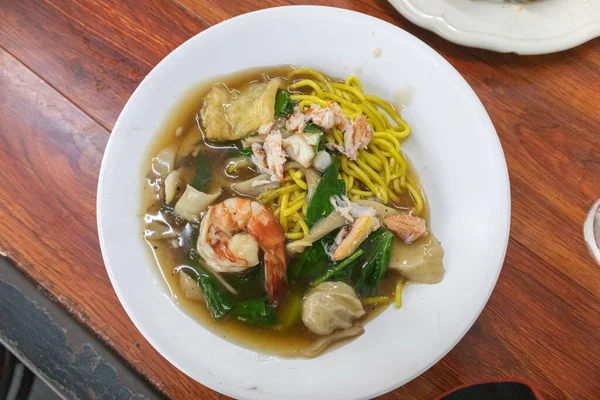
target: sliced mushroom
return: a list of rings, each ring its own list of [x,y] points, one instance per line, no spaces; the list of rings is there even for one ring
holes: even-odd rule
[[[345,225],[347,220],[338,212],[334,211],[325,218],[315,224],[304,238],[291,242],[286,245],[286,249],[289,254],[299,254],[307,247],[329,233]]]
[[[263,192],[267,190],[278,188],[280,186],[279,182],[271,182],[269,174],[262,174],[250,179],[245,181],[232,183],[230,187],[232,190],[241,195],[252,197],[256,197]]]
[[[382,219],[388,216],[392,216],[401,214],[401,212],[394,208],[388,207],[381,203],[377,201],[371,200],[358,200],[354,202],[361,206],[373,208],[375,211],[377,218]]]

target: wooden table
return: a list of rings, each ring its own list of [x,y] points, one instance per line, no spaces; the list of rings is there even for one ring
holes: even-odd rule
[[[115,120],[131,93],[153,66],[184,41],[208,27],[233,16],[261,8],[304,2],[291,0],[228,0],[0,0],[0,252],[9,258],[46,292],[117,352],[123,359],[172,399],[209,399],[221,396],[193,381],[163,359],[144,339],[125,314],[109,282],[99,250],[95,216],[95,194],[102,153]],[[582,224],[588,208],[600,195],[600,40],[594,40],[575,49],[552,55],[529,57],[499,54],[454,45],[408,22],[383,0],[323,0],[315,2],[361,11],[390,22],[418,36],[449,60],[472,86],[485,105],[498,132],[508,161],[512,193],[512,232],[505,263],[496,288],[484,312],[463,340],[441,361],[417,379],[381,398],[388,399],[431,399],[456,386],[478,380],[515,377],[531,381],[548,399],[591,399],[600,397],[600,267],[591,260],[582,237]]]

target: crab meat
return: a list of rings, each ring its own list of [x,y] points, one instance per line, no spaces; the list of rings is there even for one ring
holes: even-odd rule
[[[282,181],[284,178],[284,170],[286,159],[286,154],[283,149],[283,140],[281,134],[278,130],[272,130],[267,136],[263,145],[255,143],[252,146],[253,153],[252,160],[257,166],[261,172],[271,174],[271,181]]]
[[[402,214],[389,216],[382,220],[384,225],[398,236],[402,240],[407,244],[413,243],[417,239],[425,234],[427,231],[426,223],[424,219],[419,217]]]
[[[349,122],[345,116],[339,104],[329,101],[328,103],[329,109],[331,109],[334,115],[335,126],[339,127],[343,132],[349,124]]]
[[[312,121],[316,125],[324,129],[332,129],[335,125],[335,115],[333,110],[329,108],[323,108],[317,105],[312,104],[311,107],[304,111],[305,118]]]
[[[330,129],[336,126],[336,122],[340,117],[335,115],[338,110],[341,114],[341,110],[338,105],[337,110],[330,107],[323,108],[315,104],[313,104],[302,112],[296,106],[294,113],[291,115],[286,123],[286,129],[294,132],[301,133],[305,130],[306,124],[310,121],[316,125],[324,129]],[[345,119],[342,112],[341,116]]]
[[[301,133],[303,132],[307,122],[307,120],[304,114],[298,110],[297,106],[294,112],[289,118],[286,122],[286,129],[290,131],[295,132]]]
[[[289,157],[293,160],[299,163],[303,168],[309,168],[312,160],[315,156],[315,152],[313,147],[306,141],[302,134],[295,134],[290,136],[283,140],[283,144],[286,152]]]
[[[257,133],[261,135],[265,135],[269,134],[270,131],[274,124],[274,122],[267,122],[259,126],[258,130],[257,128]]]
[[[332,257],[334,261],[339,261],[344,259],[352,254],[368,236],[372,232],[380,226],[379,221],[374,217],[370,215],[364,215],[355,219],[350,231],[344,239],[343,239],[334,252]]]
[[[373,137],[373,133],[372,129],[368,123],[367,117],[364,115],[360,115],[355,121],[344,130],[344,153],[348,158],[350,160],[356,160],[359,149],[366,149]]]
[[[372,217],[376,217],[376,210],[371,207],[361,206],[353,202],[351,202],[347,196],[333,196],[330,198],[330,202],[336,211],[340,213],[348,222],[354,222],[356,218],[358,218],[367,215]]]

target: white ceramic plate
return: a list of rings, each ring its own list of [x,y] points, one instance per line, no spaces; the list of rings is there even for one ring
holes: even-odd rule
[[[418,39],[392,25],[365,15],[341,9],[297,6],[269,9],[230,19],[193,37],[160,62],[135,91],[120,115],[107,145],[100,174],[97,210],[100,242],[107,270],[115,290],[130,318],[151,344],[176,367],[203,384],[235,398],[262,399],[342,399],[369,398],[402,385],[428,369],[457,343],[477,318],[492,291],[503,263],[509,233],[510,199],[507,170],[500,143],[486,111],[467,83],[442,57]],[[142,239],[141,204],[145,154],[166,117],[190,86],[216,76],[254,67],[286,64],[313,67],[340,78],[358,70],[366,91],[393,100],[398,92],[415,92],[403,115],[415,131],[403,148],[416,165],[431,203],[432,229],[446,248],[447,275],[439,285],[408,285],[402,310],[391,308],[366,326],[365,334],[344,346],[315,359],[286,359],[260,354],[226,341],[208,331],[178,308],[171,298]],[[305,28],[300,34],[296,28],[300,21]]]
[[[600,36],[600,0],[539,0],[528,3],[511,2],[500,0],[388,0],[398,11],[415,24],[432,31],[454,43],[501,52],[514,52],[520,54],[545,54],[565,50],[579,45],[593,38]]]
[[[600,198],[590,209],[585,221],[583,229],[584,233],[584,238],[587,244],[590,253],[597,263],[600,264],[600,248],[598,245],[597,233],[598,229],[599,221],[597,221],[600,216]]]

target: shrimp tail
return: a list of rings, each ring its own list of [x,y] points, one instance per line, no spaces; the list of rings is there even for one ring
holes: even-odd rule
[[[270,305],[275,308],[287,291],[287,277],[285,252],[278,251],[276,252],[266,251],[264,255],[265,273],[265,286]]]

